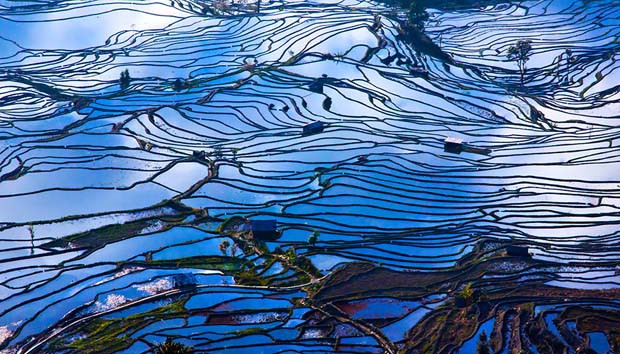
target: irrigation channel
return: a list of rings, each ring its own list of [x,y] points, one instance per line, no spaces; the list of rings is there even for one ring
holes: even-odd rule
[[[620,353],[620,0],[433,1],[422,31],[404,28],[406,14],[381,3],[352,0],[283,1],[123,0],[4,0],[0,2],[0,353],[145,353],[168,338],[204,353],[475,353],[481,346],[494,353]],[[508,49],[521,39],[532,43],[522,82],[517,62],[507,59]],[[261,239],[251,224],[258,220],[276,220],[277,236]],[[455,154],[444,150],[445,138],[461,139],[476,150]],[[303,126],[320,120],[325,125],[314,134],[302,134]]]

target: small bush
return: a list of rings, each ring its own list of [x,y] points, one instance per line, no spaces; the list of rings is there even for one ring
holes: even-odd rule
[[[123,90],[128,88],[130,84],[131,80],[131,78],[128,70],[127,69],[120,73],[120,85]]]
[[[482,332],[479,337],[479,340],[477,346],[476,353],[479,354],[489,354],[491,353],[486,333],[487,332],[483,331]]]
[[[219,248],[220,250],[225,257],[227,254],[228,248],[230,247],[230,243],[228,240],[224,240],[220,243]]]
[[[316,230],[308,237],[308,238],[307,242],[312,245],[315,245],[318,240],[319,234],[320,236],[320,231]]]
[[[154,347],[154,354],[185,354],[191,352],[192,348],[185,345],[181,343],[174,342],[168,337],[165,342]]]

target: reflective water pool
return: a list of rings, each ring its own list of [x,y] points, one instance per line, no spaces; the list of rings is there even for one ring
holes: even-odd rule
[[[441,51],[440,55],[408,37],[404,10],[381,3],[354,0],[332,1],[72,0],[0,1],[0,353],[75,352],[145,352],[168,337],[204,352],[243,352],[255,347],[264,352],[390,352],[384,341],[403,351],[416,352],[415,327],[450,303],[442,299],[465,285],[431,291],[435,294],[376,294],[327,305],[304,300],[343,265],[360,261],[404,274],[449,271],[480,251],[479,242],[516,242],[527,246],[539,266],[503,265],[479,274],[480,283],[500,281],[514,289],[534,283],[561,289],[617,290],[620,229],[620,43],[620,2],[614,0],[467,1],[457,5],[447,0],[427,5],[423,36]],[[551,309],[540,321],[562,314],[567,322],[549,326],[557,336],[575,320],[575,341],[600,351],[615,347],[607,341],[620,331],[602,332],[563,308]],[[263,242],[243,240],[242,229],[229,228],[235,217],[276,220],[280,237]],[[492,344],[507,353],[510,345],[491,335],[495,321],[478,313],[478,325],[454,347],[434,348],[429,352],[473,351],[483,327]],[[517,63],[506,58],[510,47],[520,40],[532,41],[523,81]],[[474,149],[457,154],[444,150],[445,138],[458,138]],[[301,134],[304,126],[317,120],[326,124],[318,134]],[[513,310],[498,306],[516,327]],[[603,300],[596,306],[618,306]],[[523,348],[537,348],[523,339]]]

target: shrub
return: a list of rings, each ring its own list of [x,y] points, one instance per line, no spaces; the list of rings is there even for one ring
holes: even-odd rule
[[[230,243],[228,240],[224,240],[220,243],[219,248],[223,255],[227,256],[227,251],[230,245]]]
[[[129,74],[129,72],[127,69],[120,73],[120,86],[123,90],[128,88],[131,81],[131,78]]]
[[[185,345],[181,343],[174,342],[168,337],[165,342],[154,347],[154,354],[185,354],[191,352],[192,348]]]
[[[479,337],[479,340],[477,346],[476,353],[479,354],[490,354],[491,352],[490,353],[489,345],[487,337],[486,332],[483,330]]]
[[[310,244],[315,245],[318,240],[320,233],[318,230],[315,230],[308,238],[307,242]]]

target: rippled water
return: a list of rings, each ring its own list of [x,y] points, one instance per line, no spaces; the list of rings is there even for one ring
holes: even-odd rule
[[[454,60],[451,64],[428,55],[399,35],[399,22],[380,4],[347,0],[264,2],[257,13],[252,2],[223,7],[221,2],[190,0],[113,1],[91,0],[9,1],[0,1],[0,336],[0,347],[8,353],[62,350],[50,339],[64,335],[65,345],[81,337],[74,329],[94,319],[123,318],[184,302],[184,316],[170,316],[123,334],[134,339],[126,353],[139,353],[171,336],[204,351],[246,352],[251,345],[265,352],[381,352],[377,341],[353,328],[316,325],[296,299],[306,296],[300,287],[253,288],[236,285],[230,274],[204,260],[198,267],[178,261],[190,257],[220,257],[220,223],[231,215],[277,220],[283,237],[266,245],[273,251],[277,246],[307,256],[324,275],[346,262],[368,261],[396,270],[434,270],[451,267],[481,239],[521,240],[529,245],[536,259],[575,263],[617,262],[620,249],[620,89],[620,2],[613,0],[539,0],[464,9],[430,9],[424,32]],[[440,296],[430,305],[410,303],[381,307],[397,320],[382,327],[387,337],[396,342],[441,300]],[[574,276],[584,270],[559,270],[549,278],[553,285],[569,287],[619,287],[615,269],[605,268]],[[506,60],[506,51],[518,39],[531,39],[533,50],[523,86],[515,63]],[[474,146],[491,150],[490,155],[444,153],[444,138],[459,137]],[[106,225],[135,224],[131,231],[79,242],[74,236]],[[302,126],[315,121],[327,123],[324,133],[302,136]],[[291,277],[293,272],[277,263],[265,271],[279,280]],[[189,292],[174,285],[181,273],[200,286]],[[119,75],[127,69],[132,79],[125,88],[119,84]],[[239,251],[236,258],[259,263],[260,257]],[[314,231],[321,232],[315,247],[306,241]],[[309,87],[324,75],[321,93]],[[205,160],[192,155],[205,150]],[[337,335],[340,344],[327,340]]]

